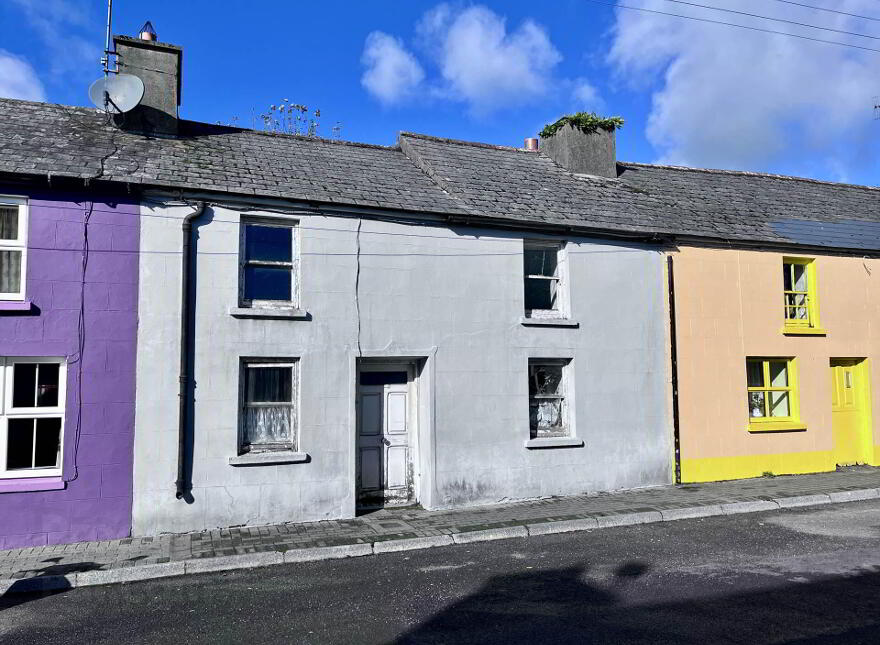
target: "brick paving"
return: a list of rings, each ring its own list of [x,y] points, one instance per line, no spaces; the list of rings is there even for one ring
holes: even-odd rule
[[[657,487],[614,493],[594,494],[520,502],[448,511],[428,511],[418,508],[384,509],[353,519],[231,528],[189,533],[7,550],[0,550],[0,580],[114,569],[149,564],[184,561],[201,558],[355,544],[368,544],[388,540],[444,535],[489,529],[648,511],[656,511],[842,492],[880,487],[880,468],[854,467],[822,474],[765,478],[715,483]]]

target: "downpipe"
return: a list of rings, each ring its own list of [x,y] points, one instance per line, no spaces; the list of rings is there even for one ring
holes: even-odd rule
[[[192,247],[191,241],[193,222],[205,212],[206,202],[199,202],[193,212],[184,217],[182,224],[182,251],[180,341],[178,437],[178,448],[176,494],[176,499],[182,499],[188,491],[185,472],[186,450],[186,433],[189,421],[188,391],[190,382],[188,364],[190,343],[189,324],[192,293],[190,274]]]

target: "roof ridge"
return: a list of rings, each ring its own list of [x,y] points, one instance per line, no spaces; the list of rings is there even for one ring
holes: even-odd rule
[[[59,108],[65,111],[70,110],[75,110],[81,112],[92,114],[101,113],[102,111],[95,107],[69,105],[58,103],[54,103],[46,101],[37,101],[4,97],[0,97],[0,103],[21,104],[32,105],[30,106],[52,107]]]
[[[399,145],[385,145],[354,141],[332,139],[324,137],[313,137],[282,132],[268,131],[216,123],[212,123],[181,118],[179,123],[201,127],[220,127],[239,132],[276,137],[286,137],[306,141],[316,141],[330,144],[364,148],[399,151]],[[104,112],[96,107],[67,105],[65,104],[0,97],[0,103],[19,104],[54,108],[69,115],[73,111],[82,114],[92,116],[100,115]]]
[[[339,139],[332,139],[324,137],[303,135],[272,131],[260,130],[222,124],[213,124],[201,121],[197,121],[185,119],[180,119],[181,123],[192,124],[203,127],[224,127],[234,131],[272,137],[287,138],[305,141],[314,141],[336,145],[341,145],[353,147],[396,151],[400,150],[398,145],[385,145]]]
[[[399,131],[398,137],[408,137],[443,143],[453,144],[488,149],[492,149],[524,153],[533,154],[536,152],[522,148],[478,142],[449,138],[404,131]]]
[[[799,176],[741,170],[736,170],[705,168],[665,164],[653,164],[647,163],[618,161],[618,165],[681,171],[686,171],[710,174],[740,176],[797,181],[808,183],[847,188],[857,188],[872,191],[879,191],[880,187],[817,179]]]

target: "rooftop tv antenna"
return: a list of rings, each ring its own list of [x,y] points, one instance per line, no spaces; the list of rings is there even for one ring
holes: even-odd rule
[[[108,113],[120,114],[129,111],[138,105],[143,98],[145,88],[142,80],[135,75],[119,73],[118,68],[118,60],[114,61],[114,69],[110,69],[110,56],[117,56],[116,52],[110,49],[112,13],[112,0],[108,0],[105,48],[101,61],[104,75],[89,86],[89,97],[96,106]]]

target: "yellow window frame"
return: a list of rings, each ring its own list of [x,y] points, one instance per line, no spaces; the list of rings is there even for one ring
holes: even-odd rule
[[[783,257],[783,334],[825,334],[825,330],[821,328],[819,313],[818,280],[816,262],[811,258],[805,258]],[[795,290],[794,266],[803,266],[806,282],[806,290]],[[790,279],[792,290],[785,290],[785,273],[791,271]],[[806,309],[807,318],[796,318],[799,309]]]
[[[749,409],[748,432],[771,432],[805,430],[807,426],[800,421],[799,398],[799,385],[797,373],[797,362],[795,358],[779,357],[748,357],[746,361],[746,371],[747,391],[749,395],[753,392],[763,393],[763,417],[752,417]],[[779,416],[770,416],[771,392],[784,392],[788,394],[788,415],[783,417]],[[770,374],[770,363],[785,363],[787,386],[773,386]],[[761,365],[762,382],[761,386],[748,386],[748,367],[750,363],[757,363]]]

